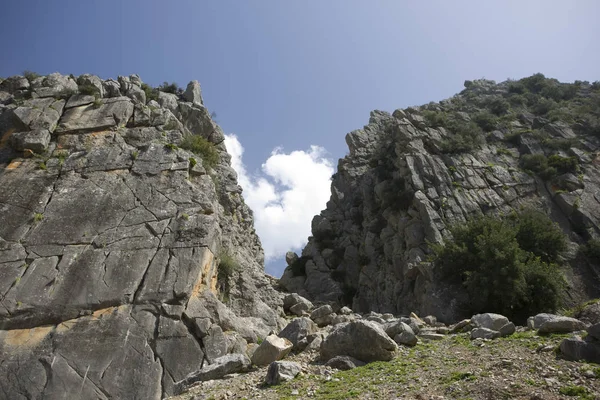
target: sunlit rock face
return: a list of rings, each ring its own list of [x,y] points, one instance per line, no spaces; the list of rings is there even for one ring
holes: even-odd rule
[[[230,351],[245,352],[245,345],[281,326],[281,298],[264,274],[262,246],[253,229],[253,216],[243,199],[223,141],[223,133],[203,105],[199,82],[191,82],[187,91],[164,92],[145,86],[137,75],[107,81],[91,75],[76,77],[53,74],[43,77],[11,77],[0,83],[0,397],[15,399],[42,398],[97,399],[120,398],[158,399],[171,393],[174,383]],[[200,136],[200,148],[189,145]],[[225,259],[228,268],[219,268]]]
[[[575,301],[598,295],[597,267],[577,254],[578,246],[600,235],[600,84],[583,82],[563,84],[539,74],[519,81],[509,81],[498,84],[488,80],[467,81],[463,92],[447,100],[393,112],[373,111],[365,127],[345,136],[350,153],[340,161],[332,182],[332,195],[324,210],[312,220],[312,235],[298,260],[290,255],[287,268],[281,280],[282,286],[314,301],[325,301],[348,305],[358,312],[374,311],[408,315],[413,310],[424,316],[430,314],[445,322],[454,322],[471,314],[464,314],[462,305],[469,301],[460,289],[440,281],[435,267],[430,261],[431,245],[449,238],[449,227],[481,214],[503,215],[526,208],[533,208],[548,214],[567,233],[570,244],[565,261],[573,271],[567,275],[570,298]]]

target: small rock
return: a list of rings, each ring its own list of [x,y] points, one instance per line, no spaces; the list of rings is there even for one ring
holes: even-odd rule
[[[510,322],[500,328],[499,332],[501,337],[505,337],[513,334],[516,330],[514,323]]]
[[[499,314],[489,313],[484,313],[475,315],[471,318],[471,322],[477,327],[482,328],[486,328],[491,330],[498,331],[504,326],[509,323],[509,319],[504,316]]]
[[[301,365],[295,362],[285,361],[275,361],[270,364],[265,379],[265,383],[269,385],[274,385],[294,379],[302,370]]]
[[[325,365],[330,366],[328,367],[335,368],[341,370],[347,370],[352,369],[356,367],[365,365],[365,363],[352,357],[348,356],[337,356],[330,359]]]
[[[425,317],[424,316],[423,320],[425,323],[431,326],[433,326],[437,323],[437,319],[435,316],[429,315]]]
[[[479,338],[484,339],[494,339],[500,337],[500,332],[496,331],[486,328],[476,328],[471,331],[471,339],[475,339]]]
[[[586,328],[584,323],[576,319],[568,317],[560,316],[556,316],[554,318],[547,320],[540,325],[538,331],[540,333],[567,333],[582,330]]]
[[[344,315],[350,315],[352,314],[352,310],[349,307],[345,306],[340,309],[339,314]]]
[[[264,365],[268,365],[274,361],[280,360],[286,356],[290,352],[294,345],[287,339],[279,337],[275,335],[268,335],[252,355],[252,363],[259,366]]]
[[[410,346],[415,346],[418,342],[418,340],[416,336],[411,332],[406,331],[398,334],[394,337],[394,341],[399,344]]]
[[[445,335],[435,333],[425,332],[423,334],[423,332],[419,334],[419,336],[420,338],[426,340],[443,340],[445,337]]]

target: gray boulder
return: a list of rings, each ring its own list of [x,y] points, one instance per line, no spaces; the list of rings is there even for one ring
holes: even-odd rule
[[[499,332],[501,337],[503,337],[511,335],[516,332],[516,328],[514,324],[515,323],[510,322],[501,328],[500,328]]]
[[[220,326],[216,325],[212,325],[208,330],[202,341],[204,345],[205,355],[209,362],[215,362],[215,360],[227,354],[228,348],[228,341],[222,330]]]
[[[285,256],[286,263],[289,267],[290,266],[295,263],[298,259],[299,258],[297,254],[295,252],[289,251],[288,251]]]
[[[78,92],[78,86],[74,79],[68,76],[64,76],[58,73],[53,73],[40,80],[36,80],[34,86],[34,90],[38,98],[39,97],[67,97]]]
[[[418,338],[411,332],[408,331],[404,331],[399,333],[394,336],[394,341],[399,344],[401,345],[414,346],[418,343]]]
[[[12,76],[5,79],[0,83],[0,90],[8,92],[13,93],[18,90],[27,90],[30,86],[30,82],[24,76],[20,76]]]
[[[253,364],[260,366],[264,365],[268,365],[274,361],[281,360],[292,350],[293,346],[292,342],[285,338],[281,338],[275,335],[268,335],[253,354],[251,359]]]
[[[174,394],[180,394],[188,387],[197,382],[218,379],[228,374],[240,372],[249,367],[250,363],[249,359],[244,354],[229,354],[215,360],[213,364],[208,365],[197,371],[190,374],[184,379],[176,383],[173,390]]]
[[[330,367],[341,370],[348,370],[365,365],[365,363],[355,358],[348,356],[336,356],[327,361],[326,365]]]
[[[589,326],[587,329],[588,334],[590,338],[600,341],[600,323],[596,323],[596,324]]]
[[[295,319],[286,326],[278,335],[280,337],[289,340],[293,345],[293,350],[297,350],[302,351],[308,344],[308,336],[317,332],[318,328],[316,324],[311,319],[304,317]]]
[[[509,323],[508,318],[499,314],[489,313],[484,313],[475,315],[471,319],[471,323],[475,325],[476,327],[490,329],[495,331],[499,331],[502,327]]]
[[[557,315],[546,313],[541,313],[534,316],[528,318],[527,323],[527,327],[530,329],[539,329],[542,324],[547,321],[548,321],[557,317]]]
[[[53,98],[41,98],[39,99],[32,99],[23,103],[23,105],[13,110],[14,115],[19,118],[23,125],[28,126],[30,130],[45,129],[53,132],[62,113],[65,102],[64,100],[57,100]]]
[[[339,355],[350,356],[365,362],[378,361],[382,360],[387,361],[391,360],[394,356],[397,347],[396,343],[392,340],[378,324],[368,321],[360,320],[342,324],[336,325],[325,339],[321,345],[320,353],[322,360],[328,360]]]
[[[83,74],[78,77],[77,82],[79,87],[80,92],[82,88],[86,88],[87,94],[96,95],[101,98],[104,97],[104,86],[102,80],[98,76],[87,74]]]
[[[413,335],[415,335],[411,327],[407,324],[401,321],[394,321],[396,322],[391,322],[384,324],[383,328],[390,338],[395,338],[399,334],[403,332],[408,332]]]
[[[538,330],[539,333],[566,333],[584,330],[587,326],[582,322],[573,318],[561,316],[556,316],[554,318],[547,320],[541,324]]]
[[[203,103],[200,84],[197,80],[192,80],[194,81],[189,82],[183,96],[186,100],[193,103],[202,105]]]
[[[470,336],[471,340],[480,338],[483,339],[495,339],[499,337],[500,337],[500,332],[498,331],[482,327],[480,327],[472,330]]]
[[[583,360],[595,363],[600,363],[600,343],[581,340],[581,338],[576,337],[574,338],[569,338],[565,339],[561,342],[559,347],[562,355],[568,360],[577,361]]]
[[[121,95],[120,89],[120,85],[117,81],[110,79],[103,82],[103,87],[104,97],[108,97],[111,98],[116,97],[120,97]]]
[[[41,154],[45,152],[48,148],[50,141],[50,132],[47,130],[42,129],[26,132],[22,132],[14,133],[11,137],[12,145],[14,149],[18,151],[22,151],[26,149],[29,149],[36,153]]]
[[[276,385],[294,379],[301,371],[301,365],[295,362],[285,361],[273,361],[269,366],[265,380],[266,385]]]
[[[311,313],[310,318],[317,323],[319,327],[325,326],[331,324],[333,318],[332,313],[333,315],[333,308],[329,305],[324,305],[317,308]]]

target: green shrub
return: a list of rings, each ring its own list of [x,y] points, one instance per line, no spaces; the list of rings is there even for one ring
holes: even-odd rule
[[[202,157],[203,166],[208,169],[211,169],[215,167],[219,160],[219,155],[217,150],[213,144],[203,137],[199,135],[186,135],[180,145],[181,148],[191,151],[196,154]]]
[[[158,89],[155,89],[145,83],[141,84],[141,88],[145,93],[147,102],[152,101],[150,100],[158,101]]]
[[[183,93],[183,89],[181,88],[175,83],[174,82],[169,84],[168,82],[163,82],[158,88],[159,91],[180,95]]]
[[[510,108],[510,105],[508,101],[507,101],[503,98],[496,98],[494,99],[488,103],[488,107],[492,113],[498,116],[506,114]]]
[[[306,264],[309,259],[309,257],[305,256],[301,256],[291,265],[291,269],[293,274],[293,276],[306,276]]]
[[[429,126],[436,128],[439,127],[446,127],[448,124],[448,118],[446,113],[437,111],[424,111],[423,116]]]
[[[523,82],[519,81],[513,81],[509,83],[508,88],[509,93],[516,94],[523,94],[527,90]]]
[[[565,251],[567,247],[567,243],[563,234],[559,227],[544,214],[538,211],[532,210],[526,210],[517,215],[519,221],[516,221],[517,231],[516,238],[521,248],[526,251],[532,253],[546,263],[556,263],[560,254]]]
[[[592,239],[587,242],[586,245],[582,246],[583,253],[595,264],[600,265],[600,239]]]
[[[550,80],[546,78],[542,73],[538,73],[528,77],[524,78],[519,81],[529,91],[533,93],[541,93],[543,89],[549,85]]]
[[[467,122],[461,123],[457,121],[453,121],[449,126],[450,131],[454,133],[452,136],[442,142],[441,146],[444,153],[460,153],[469,152],[478,148],[483,144],[483,136],[481,130],[478,125],[473,122]]]
[[[442,279],[461,283],[470,297],[468,308],[470,313],[487,312],[497,312],[509,317],[522,318],[544,311],[554,311],[560,304],[563,279],[559,269],[556,265],[545,262],[527,249],[534,243],[541,243],[546,251],[555,238],[551,237],[547,244],[545,235],[541,234],[539,227],[554,227],[544,214],[526,212],[514,218],[482,217],[469,221],[465,224],[450,227],[453,239],[442,245],[433,245],[434,257],[442,275]],[[527,233],[533,237],[524,242],[522,235]],[[521,225],[521,215],[525,222]],[[545,258],[554,258],[553,254]]]
[[[26,70],[21,74],[30,82],[40,77],[41,75],[35,72],[29,71],[30,70]]]
[[[548,160],[545,155],[541,154],[532,154],[530,155],[525,155],[521,157],[520,162],[522,168],[527,171],[538,174],[541,178],[545,180],[549,180],[556,176],[558,172],[556,168],[549,165]]]
[[[557,155],[551,155],[548,159],[548,165],[556,169],[560,173],[569,173],[567,172],[576,173],[579,169],[578,159],[575,157],[564,157]]]
[[[478,113],[473,117],[473,121],[485,132],[489,132],[495,129],[497,122],[496,117],[487,111],[483,111]]]
[[[78,90],[80,94],[89,95],[94,95],[98,93],[98,89],[93,85],[89,84],[85,85],[82,85],[78,86]]]
[[[224,282],[228,280],[234,273],[240,269],[240,266],[236,259],[230,254],[227,252],[223,252],[219,254],[218,275],[218,281]]]

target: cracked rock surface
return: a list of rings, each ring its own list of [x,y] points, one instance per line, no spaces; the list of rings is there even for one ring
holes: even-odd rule
[[[54,74],[29,81],[23,77],[12,77],[0,82],[0,321],[0,399],[160,399],[173,393],[174,383],[231,352],[245,354],[247,346],[281,327],[282,301],[270,278],[264,274],[262,246],[253,228],[253,215],[244,202],[223,141],[223,134],[203,105],[198,82],[192,82],[186,96],[154,91],[159,102],[147,98],[138,75],[105,81],[89,74],[78,78]],[[217,153],[217,164],[205,164],[203,154],[180,148],[185,136],[201,135]],[[238,267],[225,276],[219,276],[218,265],[224,254],[236,261]]]

